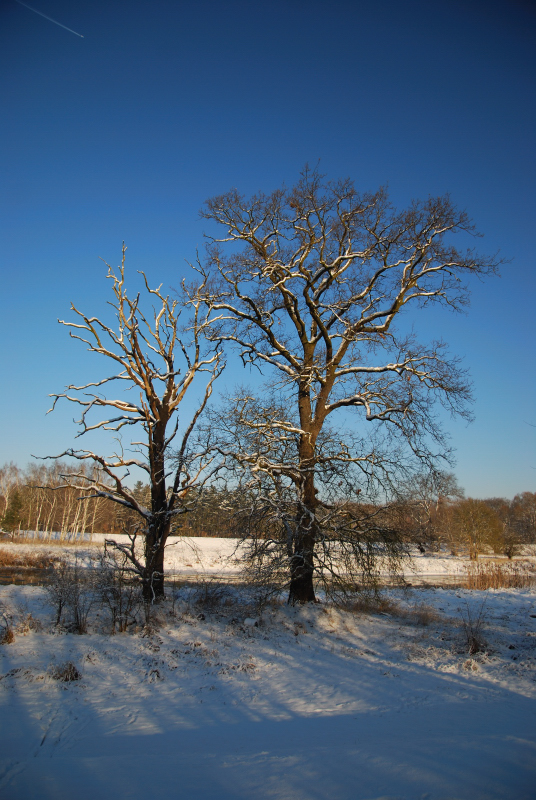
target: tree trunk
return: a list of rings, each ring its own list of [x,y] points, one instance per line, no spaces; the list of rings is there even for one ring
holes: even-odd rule
[[[299,384],[298,401],[301,428],[306,432],[301,434],[298,446],[300,469],[303,482],[300,493],[300,506],[297,511],[296,520],[296,530],[293,551],[290,562],[290,571],[291,575],[288,604],[316,602],[313,582],[314,568],[314,553],[317,537],[316,508],[318,504],[316,495],[314,471],[315,465],[315,443],[319,428],[314,427],[311,404],[309,383],[305,380]]]
[[[290,566],[291,577],[288,603],[292,605],[316,601],[313,582],[314,568],[314,551],[317,531],[315,518],[316,498],[313,474],[308,474],[305,479],[302,507],[298,510],[296,518],[296,532]]]
[[[297,536],[294,552],[291,561],[291,576],[288,603],[292,605],[299,603],[316,602],[313,581],[314,568],[313,567],[314,539],[310,536]]]
[[[143,599],[148,602],[152,602],[161,599],[165,596],[164,587],[164,550],[167,537],[164,533],[159,536],[157,532],[149,530],[146,536],[145,549],[145,569],[142,578],[142,583]]]
[[[153,602],[164,598],[164,551],[170,528],[165,478],[165,419],[161,420],[155,427],[149,453],[151,468],[151,502],[152,518],[146,534],[145,551],[145,568],[143,576],[143,597],[145,601]]]

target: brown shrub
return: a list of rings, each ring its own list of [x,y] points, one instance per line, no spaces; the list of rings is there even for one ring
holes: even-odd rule
[[[13,643],[15,639],[14,632],[10,626],[4,628],[4,629],[0,635],[0,645],[5,645]]]

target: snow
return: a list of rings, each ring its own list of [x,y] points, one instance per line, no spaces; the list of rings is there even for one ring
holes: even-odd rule
[[[231,585],[217,595],[207,597],[188,584],[156,611],[150,627],[110,637],[104,610],[93,616],[88,636],[55,631],[45,589],[33,586],[0,586],[0,608],[14,624],[15,642],[0,646],[0,796],[5,800],[85,800],[127,798],[218,800],[466,800],[533,800],[536,795],[536,592],[524,589],[477,591],[446,589],[390,590],[385,604],[376,613],[318,605],[292,609],[277,599],[261,607],[245,589]],[[475,620],[482,609],[481,652],[469,655],[462,620]],[[232,547],[227,540],[212,540],[202,566],[222,567],[218,559]],[[53,671],[70,660],[81,673],[81,680],[65,683],[53,679]]]
[[[242,547],[239,540],[234,538],[198,537],[171,537],[166,547],[165,562],[166,574],[193,578],[201,576],[224,576],[231,579],[238,577],[240,572],[240,558]],[[435,578],[465,576],[468,563],[467,558],[456,557],[443,552],[422,554],[415,550],[411,563],[405,566],[404,575],[409,582],[420,582],[431,576]],[[47,552],[54,556],[61,555],[71,561],[75,559],[88,563],[91,555],[95,555],[108,538],[123,543],[128,543],[128,537],[121,535],[112,536],[101,534],[93,534],[92,544],[68,545],[62,546],[58,543],[49,544],[31,540],[27,543],[0,542],[0,551],[4,549],[14,552],[42,553]],[[517,560],[536,562],[536,553],[531,553]]]

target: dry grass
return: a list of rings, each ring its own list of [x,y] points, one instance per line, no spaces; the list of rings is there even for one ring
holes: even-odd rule
[[[441,615],[431,606],[421,603],[409,608],[407,616],[419,625],[425,626],[442,621]]]
[[[42,630],[43,626],[42,622],[37,618],[33,617],[33,614],[22,611],[19,619],[16,625],[16,632],[25,635],[31,632],[37,632]]]
[[[33,537],[21,534],[22,535],[14,535],[8,539],[10,544],[35,545],[39,545],[54,548],[89,548],[93,547],[98,548],[102,547],[102,542],[98,541],[94,541],[78,538],[72,540],[56,538],[37,537]]]
[[[3,619],[3,623],[0,623],[0,645],[12,644],[15,639],[13,628],[13,615],[1,609],[0,614]]]
[[[8,549],[0,548],[0,569],[18,568],[27,569],[48,569],[54,564],[56,558],[47,553],[32,553],[22,552],[18,553]]]
[[[472,564],[466,567],[467,573],[466,588],[479,590],[509,588],[528,588],[534,586],[536,582],[536,575],[530,563],[510,564],[492,562]]]
[[[379,595],[378,596],[362,597],[355,598],[345,604],[344,608],[352,613],[363,614],[377,614],[406,620],[408,623],[423,626],[440,623],[444,623],[445,619],[433,607],[423,603],[415,603],[413,606],[403,605],[390,598]]]
[[[349,599],[341,606],[347,610],[357,614],[380,614],[392,616],[405,616],[407,612],[393,600],[387,597],[380,595],[363,595]]]
[[[0,634],[0,645],[5,645],[10,644],[14,642],[15,638],[12,628],[8,625]]]

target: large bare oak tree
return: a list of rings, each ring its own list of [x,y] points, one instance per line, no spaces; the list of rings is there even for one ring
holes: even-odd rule
[[[113,328],[97,317],[88,316],[71,305],[80,322],[60,322],[70,328],[70,336],[88,345],[88,350],[101,356],[115,368],[111,376],[80,386],[70,385],[64,393],[54,395],[54,406],[61,397],[82,408],[79,437],[95,430],[113,431],[119,437],[124,428],[134,427],[137,438],[125,448],[118,437],[120,448],[112,457],[106,457],[89,450],[69,450],[60,455],[94,463],[100,468],[95,478],[89,479],[87,470],[65,474],[67,484],[81,489],[83,499],[106,498],[132,511],[139,523],[130,534],[130,545],[116,543],[130,561],[131,567],[142,579],[144,600],[151,601],[164,596],[164,551],[174,520],[188,509],[188,496],[210,473],[211,456],[208,447],[192,445],[192,433],[211,395],[214,381],[223,369],[219,347],[206,342],[207,310],[201,300],[205,285],[190,287],[183,283],[181,299],[172,299],[157,289],[151,289],[143,272],[146,293],[153,306],[147,311],[142,309],[141,294],[129,298],[125,285],[125,249],[124,245],[122,263],[117,273],[109,266],[108,278],[112,281],[114,299],[112,303],[116,319]],[[199,376],[205,379],[202,395],[187,425],[179,425],[179,410],[187,392],[191,393]],[[150,489],[150,503],[145,507],[126,481],[132,466],[144,470]],[[106,391],[112,383],[125,391],[110,396]],[[143,555],[139,554],[136,545],[138,532],[144,539]],[[94,420],[93,412],[108,412]]]
[[[390,204],[386,190],[361,195],[350,181],[326,182],[316,170],[305,169],[297,186],[247,198],[235,190],[209,200],[201,215],[224,230],[209,237],[207,272],[212,278],[206,297],[213,307],[213,337],[235,343],[243,360],[271,371],[273,396],[266,401],[240,391],[226,433],[225,456],[234,448],[235,460],[272,486],[268,493],[275,504],[285,493],[293,496],[294,520],[280,514],[287,531],[287,555],[291,603],[314,601],[314,573],[325,568],[326,529],[322,521],[331,515],[324,490],[329,481],[351,475],[357,486],[387,485],[399,466],[412,460],[433,469],[438,457],[447,455],[447,445],[432,408],[437,401],[456,414],[466,414],[471,391],[464,373],[442,343],[420,344],[413,334],[398,333],[394,324],[406,309],[442,305],[458,311],[468,303],[466,277],[494,272],[498,260],[454,247],[454,233],[473,234],[474,229],[466,213],[457,209],[447,196],[413,202],[400,212]],[[356,412],[380,434],[375,443],[358,433],[357,419],[346,434],[337,433],[341,418],[328,425],[331,416],[347,408]],[[341,527],[359,529],[359,521],[349,506]],[[352,545],[359,551],[359,531]]]

